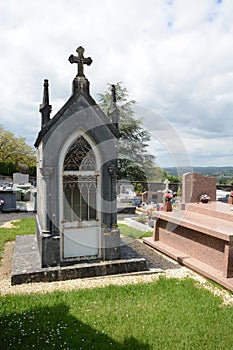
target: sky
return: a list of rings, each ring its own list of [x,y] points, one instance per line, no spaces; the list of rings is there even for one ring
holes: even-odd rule
[[[54,116],[71,95],[72,81],[78,69],[68,61],[69,54],[76,54],[76,48],[81,45],[85,48],[85,56],[93,59],[92,65],[85,68],[85,75],[89,79],[91,95],[98,103],[98,93],[106,92],[108,83],[123,82],[123,86],[127,88],[130,98],[137,101],[135,116],[144,118],[144,125],[151,133],[150,152],[154,154],[158,163],[161,167],[182,165],[203,166],[233,166],[233,139],[232,135],[233,105],[233,0],[62,0],[0,0],[0,124],[7,130],[14,132],[16,136],[23,136],[29,144],[33,145],[40,129],[40,120],[39,105],[42,100],[43,79],[49,79],[50,97]]]

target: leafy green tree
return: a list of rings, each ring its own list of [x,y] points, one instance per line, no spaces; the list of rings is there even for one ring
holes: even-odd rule
[[[134,119],[134,115],[133,106],[135,105],[136,101],[129,99],[129,95],[127,89],[123,87],[121,82],[116,83],[116,92],[117,104],[119,111],[119,130],[121,136],[119,142],[119,155],[118,153],[120,171],[119,172],[118,179],[126,179],[132,181],[140,181],[153,180],[158,172],[159,168],[154,165],[155,157],[147,152],[148,144],[150,140],[150,133],[142,127],[143,119]],[[111,85],[108,83],[108,90],[102,94],[98,94],[99,100],[99,104],[106,114],[108,114],[108,110],[111,103]],[[159,169],[160,176],[162,174]]]
[[[0,125],[0,162],[6,163],[23,164],[29,166],[35,166],[36,164],[36,160],[35,151],[32,147],[27,144],[26,143],[25,138],[21,137],[16,137],[13,132],[7,131]]]
[[[182,181],[182,178],[178,176],[170,175],[167,171],[163,170],[163,173],[162,180],[168,179],[171,183],[178,183]]]

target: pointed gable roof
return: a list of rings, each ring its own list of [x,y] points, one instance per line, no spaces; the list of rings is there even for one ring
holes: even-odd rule
[[[104,113],[100,107],[96,102],[91,96],[89,92],[89,82],[83,73],[83,64],[85,63],[89,65],[92,61],[89,56],[86,60],[83,56],[84,50],[80,47],[76,50],[79,54],[78,58],[72,55],[68,58],[71,63],[77,63],[81,62],[82,69],[79,67],[77,76],[73,79],[73,93],[66,103],[64,105],[56,114],[52,119],[47,118],[47,123],[42,122],[42,128],[38,134],[37,138],[35,142],[35,147],[37,148],[42,140],[48,133],[60,120],[66,114],[67,114],[66,118],[69,118],[69,110],[75,112],[85,108],[92,108],[106,127],[115,135],[115,137],[119,138],[119,133],[118,128]]]

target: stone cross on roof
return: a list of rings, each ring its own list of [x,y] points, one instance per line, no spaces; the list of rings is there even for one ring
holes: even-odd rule
[[[90,57],[86,58],[85,59],[83,55],[85,50],[84,49],[82,46],[79,46],[76,50],[76,51],[78,54],[78,56],[70,55],[69,60],[70,63],[77,63],[78,65],[78,72],[77,76],[80,77],[85,77],[83,70],[84,63],[85,64],[89,65],[88,66],[92,63],[92,59]]]

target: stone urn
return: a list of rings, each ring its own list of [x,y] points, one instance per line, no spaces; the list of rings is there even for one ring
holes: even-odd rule
[[[172,202],[168,200],[169,201],[166,201],[164,202],[163,211],[170,212],[172,211]]]
[[[229,196],[228,199],[228,204],[233,205],[233,197],[231,196]]]

